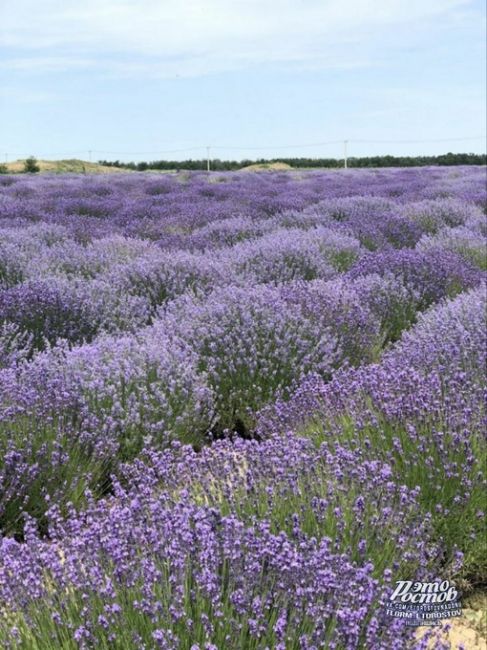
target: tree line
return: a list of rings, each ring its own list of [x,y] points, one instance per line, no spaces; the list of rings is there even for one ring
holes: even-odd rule
[[[347,162],[349,167],[360,168],[393,167],[442,166],[469,165],[487,165],[487,154],[461,153],[454,153],[450,152],[442,155],[432,156],[395,156],[389,155],[361,157],[350,157]],[[251,165],[266,165],[274,163],[285,163],[294,168],[336,168],[343,167],[343,159],[331,158],[314,158],[298,157],[300,158],[246,159],[240,161],[215,159],[210,160],[211,171],[235,171]],[[98,160],[101,165],[138,171],[155,170],[207,170],[207,159],[189,159],[183,161],[159,160],[148,162],[129,162]]]
[[[359,168],[402,167],[436,166],[475,165],[487,165],[487,154],[461,153],[449,153],[436,156],[393,156],[389,155],[362,157],[350,157],[347,161],[348,167]],[[274,163],[285,163],[297,169],[341,168],[344,164],[343,159],[331,158],[314,158],[298,157],[300,158],[245,159],[240,161],[215,159],[210,160],[211,171],[235,171],[253,165],[270,165]],[[189,159],[182,161],[161,160],[148,162],[130,162],[99,160],[99,164],[104,166],[137,171],[158,170],[190,170],[195,171],[207,169],[207,159]],[[31,156],[24,161],[23,173],[38,173],[40,169],[36,158]],[[0,163],[0,174],[9,174],[8,166]]]

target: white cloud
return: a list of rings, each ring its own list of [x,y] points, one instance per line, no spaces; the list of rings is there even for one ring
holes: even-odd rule
[[[0,10],[0,45],[10,51],[14,67],[46,71],[91,67],[96,58],[101,74],[149,74],[154,76],[197,75],[269,63],[278,63],[311,67],[351,67],[363,65],[369,58],[377,58],[378,45],[384,40],[391,44],[401,33],[410,38],[413,30],[424,30],[433,22],[453,23],[472,3],[468,0],[85,0],[19,0],[3,4]]]

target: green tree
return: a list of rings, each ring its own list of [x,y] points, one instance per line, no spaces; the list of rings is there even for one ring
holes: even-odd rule
[[[31,156],[25,160],[24,165],[24,173],[35,173],[40,172],[40,168],[37,162],[37,159],[33,156]]]

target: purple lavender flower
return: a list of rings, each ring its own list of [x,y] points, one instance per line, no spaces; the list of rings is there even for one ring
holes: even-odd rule
[[[1,647],[155,648],[203,650],[254,648],[425,648],[429,641],[385,612],[395,579],[487,579],[484,548],[485,366],[485,169],[478,167],[270,173],[116,174],[109,176],[10,176],[0,179],[0,643]]]

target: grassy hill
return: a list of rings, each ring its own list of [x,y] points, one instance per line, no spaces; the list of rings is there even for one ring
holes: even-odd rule
[[[51,161],[43,160],[38,160],[37,163],[39,165],[41,173],[85,173],[89,174],[100,173],[127,173],[129,170],[101,165],[97,163],[84,161],[77,159],[68,159],[64,160]],[[17,160],[6,164],[9,173],[23,173],[25,160]]]
[[[271,163],[262,163],[252,164],[242,168],[240,171],[288,171],[293,169],[289,164],[281,162],[273,162]]]
[[[105,165],[93,162],[89,162],[78,159],[65,159],[63,160],[37,160],[37,163],[40,168],[40,173],[52,173],[56,174],[77,173],[96,174],[105,173],[109,174],[126,173],[133,171],[125,168]],[[246,171],[250,172],[261,171],[289,171],[294,169],[289,164],[281,162],[269,162],[252,164],[242,168],[240,171]],[[24,167],[25,159],[5,163],[9,173],[15,174],[24,172]],[[177,168],[169,170],[157,170],[151,169],[150,172],[169,173],[175,173]]]

